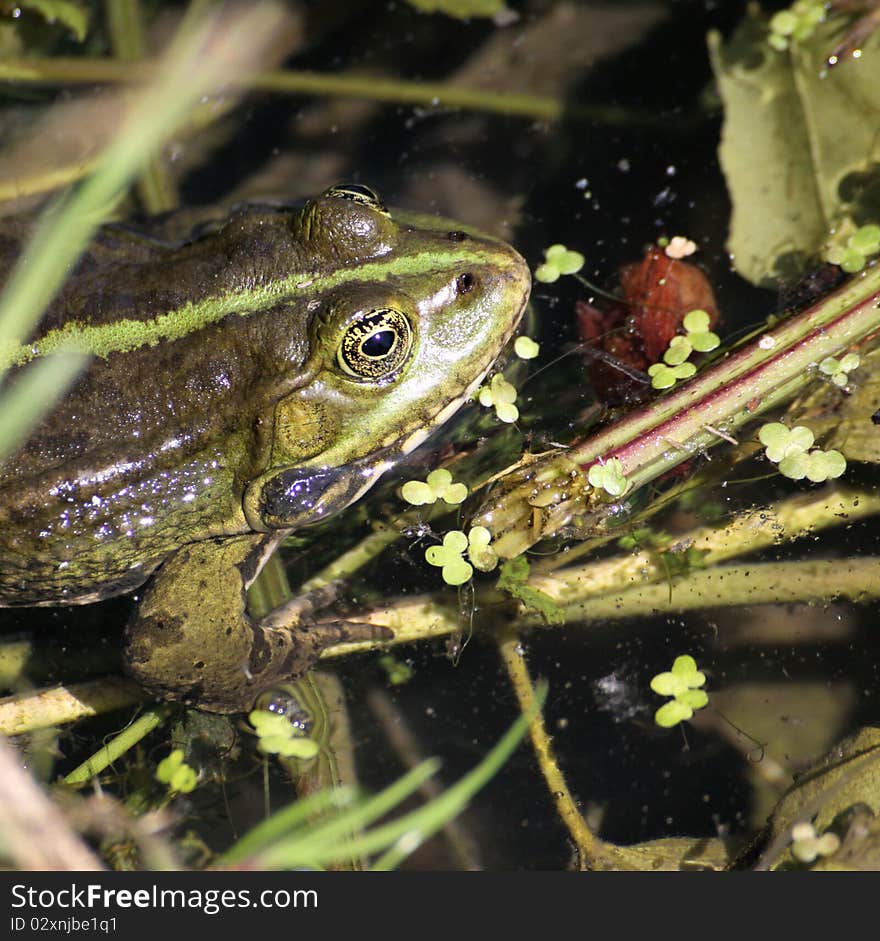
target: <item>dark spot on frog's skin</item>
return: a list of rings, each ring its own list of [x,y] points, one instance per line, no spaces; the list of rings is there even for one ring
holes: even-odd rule
[[[457,277],[456,282],[457,294],[466,294],[471,292],[476,285],[476,277],[471,273],[467,272]]]
[[[874,425],[880,425],[880,409],[876,410],[871,416],[871,420]]]
[[[248,671],[253,676],[258,676],[266,667],[271,660],[271,654],[270,645],[267,639],[267,631],[258,628],[253,631],[253,636],[248,659]]]
[[[468,239],[467,233],[457,230],[452,230],[447,233],[447,237],[450,241],[455,242],[462,242]]]
[[[156,638],[163,645],[181,644],[184,640],[183,619],[175,618],[164,619],[155,617],[147,617],[130,623],[125,636],[125,662],[131,667],[136,668],[140,665],[149,663],[153,658],[156,644],[151,639]],[[136,626],[136,633],[131,631]]]
[[[260,564],[263,558],[264,552],[264,544],[261,543],[251,551],[241,562],[237,563],[235,567],[238,571],[243,585],[249,585],[256,577],[260,569]]]
[[[177,690],[183,690],[184,695],[181,697],[184,704],[191,707],[198,705],[203,698],[203,684],[194,684],[187,687],[183,682]],[[168,689],[169,694],[174,694],[178,691],[172,688]]]

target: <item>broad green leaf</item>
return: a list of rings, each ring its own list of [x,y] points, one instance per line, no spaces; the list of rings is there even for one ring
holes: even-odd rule
[[[808,40],[780,53],[766,44],[766,26],[758,13],[748,17],[726,45],[716,32],[709,35],[709,48],[716,81],[724,106],[725,118],[719,155],[734,207],[727,246],[738,272],[754,284],[775,283],[779,277],[799,274],[808,260],[818,255],[835,226],[854,228],[856,224],[877,220],[863,217],[877,211],[859,202],[880,175],[880,133],[880,35],[875,34],[864,43],[860,59],[847,60],[829,71],[824,62],[839,37],[842,19],[833,15]]]

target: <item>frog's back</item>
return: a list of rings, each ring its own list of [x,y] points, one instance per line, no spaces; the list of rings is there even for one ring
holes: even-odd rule
[[[257,317],[231,313],[209,322],[202,310],[192,311],[194,296],[205,306],[212,300],[204,285],[216,285],[217,296],[269,276],[261,258],[277,250],[267,244],[284,228],[281,216],[233,220],[231,233],[174,245],[111,227],[102,231],[39,323],[29,346],[50,350],[55,338],[85,339],[97,351],[68,394],[51,410],[24,447],[0,469],[0,604],[28,604],[91,600],[135,587],[194,529],[207,537],[248,528],[241,512],[241,494],[256,455],[257,403],[266,401],[265,388],[306,361],[308,345],[303,312],[283,300],[283,318],[269,307]],[[0,266],[8,272],[30,230],[26,221],[9,220],[0,236]],[[28,366],[26,362],[11,368],[10,380]]]

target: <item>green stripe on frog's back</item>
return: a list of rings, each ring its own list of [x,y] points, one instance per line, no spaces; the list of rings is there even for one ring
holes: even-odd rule
[[[102,325],[89,325],[75,320],[50,330],[41,338],[31,343],[13,346],[0,355],[0,369],[21,365],[58,351],[73,350],[104,358],[113,353],[131,352],[137,348],[180,339],[205,327],[219,322],[232,313],[243,316],[272,307],[283,301],[316,296],[344,285],[359,282],[380,283],[392,278],[441,272],[457,265],[490,264],[497,257],[469,245],[465,248],[442,253],[430,252],[396,255],[385,260],[367,262],[353,266],[337,268],[329,273],[300,272],[263,284],[239,288],[217,296],[210,296],[143,320],[124,318]]]

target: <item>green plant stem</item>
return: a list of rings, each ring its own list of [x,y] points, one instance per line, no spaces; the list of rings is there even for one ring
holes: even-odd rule
[[[560,603],[564,620],[569,623],[607,621],[630,617],[741,605],[802,603],[828,603],[846,599],[858,602],[866,602],[880,597],[880,557],[837,560],[832,563],[825,559],[803,561],[744,564],[733,566],[718,566],[705,570],[693,570],[664,584],[638,585],[618,592],[594,596],[587,590],[579,597],[578,588],[583,583],[575,573],[570,580],[558,576],[554,589],[567,600]],[[541,617],[531,612],[526,612],[519,623],[534,627],[544,626]],[[833,577],[828,576],[833,565]]]
[[[606,868],[608,861],[604,844],[591,830],[581,814],[571,793],[555,755],[551,738],[548,734],[540,711],[535,708],[534,688],[522,650],[520,638],[516,631],[502,631],[499,640],[499,649],[522,712],[533,716],[529,725],[529,733],[533,748],[551,798],[558,814],[576,847],[580,858],[580,868],[590,870]]]
[[[486,526],[494,534],[493,546],[501,557],[512,558],[571,524],[584,536],[603,531],[613,520],[619,504],[587,484],[585,472],[597,460],[619,459],[631,493],[693,456],[724,441],[719,432],[729,435],[761,415],[789,401],[810,382],[821,381],[814,366],[827,356],[834,356],[870,338],[866,347],[877,342],[875,334],[880,326],[880,266],[874,266],[804,312],[788,318],[669,394],[662,396],[570,449],[555,452],[513,472],[499,483],[500,496],[475,517],[473,524]]]
[[[17,687],[24,669],[33,653],[33,646],[30,640],[15,639],[0,644],[0,686],[4,689],[12,689]]]
[[[41,728],[69,723],[76,720],[106,713],[142,702],[146,696],[134,682],[117,677],[106,677],[101,679],[62,687],[54,687],[27,694],[11,696],[0,700],[0,733],[11,736],[32,732]]]
[[[65,784],[73,786],[83,785],[102,772],[115,761],[154,730],[162,725],[171,713],[173,706],[161,705],[147,710],[121,732],[104,745],[94,754],[72,771],[63,779]]]
[[[739,514],[722,527],[700,527],[675,537],[669,547],[614,556],[577,567],[572,566],[554,574],[532,574],[528,581],[529,585],[548,594],[558,601],[564,601],[568,586],[577,586],[576,592],[580,600],[626,589],[631,586],[667,581],[667,571],[661,553],[665,551],[675,552],[677,546],[701,552],[700,565],[701,569],[834,527],[855,522],[880,513],[880,496],[860,490],[842,487],[796,497]]]
[[[105,0],[105,5],[111,48],[117,58],[123,62],[131,62],[144,58],[146,51],[146,46],[140,0]],[[152,215],[171,210],[178,205],[178,196],[175,184],[163,157],[156,155],[149,160],[137,182],[138,195],[145,210]]]
[[[456,86],[445,83],[417,82],[381,78],[368,75],[345,75],[287,70],[268,70],[249,76],[231,74],[227,76],[227,87],[293,94],[353,98],[430,107],[485,111],[542,120],[556,120],[562,115],[563,105],[561,99],[532,95],[490,91]],[[130,83],[149,80],[155,76],[158,66],[154,60],[146,59],[139,62],[120,62],[110,59],[61,57],[48,59],[28,58],[0,61],[0,80],[33,83],[56,84]],[[614,120],[620,120],[620,108],[598,108],[596,117],[604,113]]]
[[[591,624],[640,616],[751,604],[826,603],[847,599],[858,602],[867,602],[880,597],[880,558],[862,559],[835,559],[833,585],[828,577],[830,563],[826,560],[746,564],[691,571],[670,581],[636,586],[596,595],[591,592],[588,580],[579,568],[556,576],[552,583],[553,592],[566,599],[560,603],[562,623],[548,628],[539,614],[525,610],[510,623],[513,628],[539,627],[547,629],[580,625],[587,630]],[[437,639],[462,629],[459,611],[428,595],[398,601],[394,604],[358,615],[358,621],[392,628],[395,635],[392,641],[384,641],[383,646]],[[371,642],[337,645],[324,652],[322,660],[374,649],[377,645]],[[475,627],[491,627],[498,616],[491,603],[484,603],[481,616],[476,617]],[[550,580],[544,575],[534,586],[547,586]],[[530,578],[525,584],[531,587],[533,583]]]
[[[110,41],[114,54],[119,60],[129,62],[143,58],[146,50],[140,4],[139,0],[105,0],[105,11]]]
[[[401,530],[383,527],[368,535],[348,551],[335,558],[330,564],[310,578],[302,585],[300,591],[305,592],[319,589],[351,575],[383,552],[389,546],[401,538]]]

